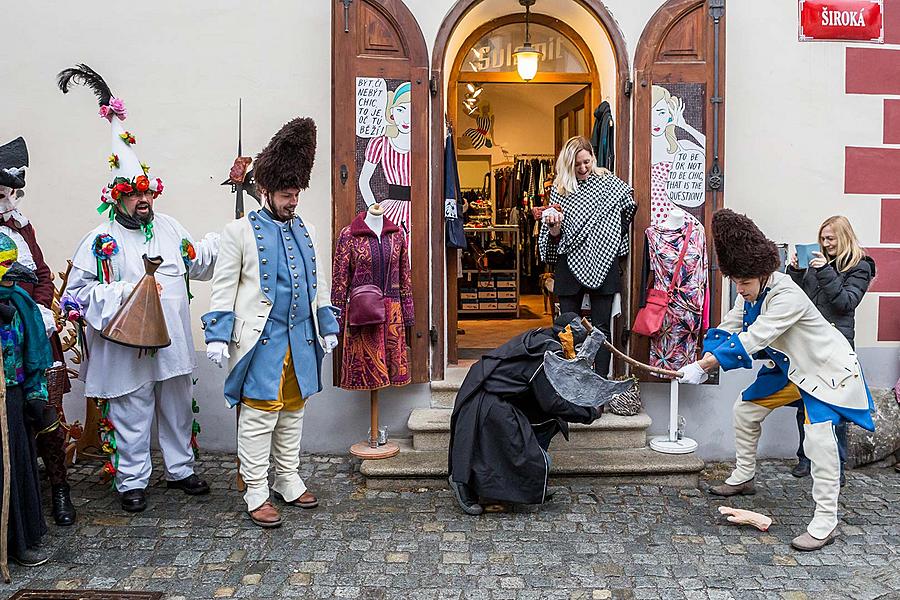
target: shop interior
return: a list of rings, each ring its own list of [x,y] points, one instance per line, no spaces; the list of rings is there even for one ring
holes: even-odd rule
[[[556,152],[570,135],[588,135],[592,124],[588,116],[590,88],[585,84],[524,83],[459,83],[457,87],[457,117],[459,125],[455,138],[461,191],[464,199],[464,222],[468,248],[459,253],[458,276],[458,356],[461,361],[476,359],[486,350],[498,346],[516,334],[551,323],[553,307],[552,285],[538,251],[539,222],[535,221],[531,208],[547,203],[554,174]]]

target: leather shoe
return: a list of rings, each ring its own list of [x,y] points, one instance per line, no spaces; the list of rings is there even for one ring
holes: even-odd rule
[[[9,558],[21,566],[30,567],[38,566],[44,564],[50,560],[50,553],[40,549],[25,549],[16,554],[10,554]]]
[[[201,495],[209,493],[210,489],[207,483],[199,478],[196,474],[192,474],[189,476],[179,480],[167,481],[167,488],[172,489],[180,489],[189,495]]]
[[[724,483],[718,486],[709,487],[709,492],[715,495],[727,497],[738,495],[754,495],[756,492],[753,478],[743,483],[735,485]]]
[[[282,523],[281,517],[278,511],[268,499],[258,508],[252,511],[247,511],[251,519],[256,525],[265,528],[271,528],[280,527]]]
[[[274,496],[287,504],[306,509],[316,508],[319,503],[317,497],[309,491],[305,491],[303,494],[294,500],[288,501],[278,492],[274,492]]]
[[[52,513],[55,523],[60,526],[70,526],[75,523],[76,515],[76,511],[70,497],[70,486],[64,483],[52,486],[51,498],[52,502]]]
[[[474,516],[482,515],[484,509],[471,494],[468,485],[459,483],[453,480],[451,475],[448,479],[450,488],[457,503],[462,510],[467,514]]]
[[[141,512],[145,510],[147,505],[144,489],[132,489],[121,493],[120,499],[122,508],[127,512]]]
[[[819,539],[814,537],[807,532],[805,532],[801,535],[796,537],[792,540],[791,545],[794,549],[801,551],[813,551],[818,550],[834,542],[836,528],[830,532],[824,539]]]
[[[791,475],[797,478],[801,478],[809,476],[811,471],[811,464],[809,460],[810,459],[802,458],[798,460],[797,465],[791,470]]]

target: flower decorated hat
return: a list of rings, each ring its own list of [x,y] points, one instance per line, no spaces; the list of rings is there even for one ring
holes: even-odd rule
[[[64,94],[68,92],[70,84],[78,84],[88,86],[98,98],[100,108],[99,115],[111,123],[112,152],[108,158],[108,164],[111,174],[109,181],[100,193],[102,202],[98,209],[99,213],[109,212],[110,220],[114,214],[113,208],[120,198],[137,192],[152,191],[155,197],[163,192],[162,179],[150,177],[148,165],[139,161],[134,149],[136,142],[135,136],[125,128],[123,124],[127,114],[123,100],[114,96],[103,78],[87,65],[81,63],[75,67],[63,70],[57,75],[57,84]]]

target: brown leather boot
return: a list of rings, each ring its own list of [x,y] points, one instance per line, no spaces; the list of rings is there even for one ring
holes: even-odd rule
[[[268,499],[258,508],[253,511],[247,511],[251,519],[256,525],[265,528],[273,528],[278,527],[282,524],[282,520],[278,511]]]
[[[796,537],[792,540],[791,545],[794,549],[805,552],[818,550],[834,542],[836,528],[834,529],[823,539],[819,539],[806,532]]]
[[[295,499],[290,501],[285,500],[283,496],[280,493],[276,492],[274,494],[276,498],[290,505],[306,509],[316,508],[318,505],[318,501],[317,497],[307,490],[302,495]]]
[[[726,497],[738,495],[754,495],[756,492],[753,478],[749,481],[735,485],[724,483],[718,486],[709,487],[709,493],[719,496],[724,496]]]

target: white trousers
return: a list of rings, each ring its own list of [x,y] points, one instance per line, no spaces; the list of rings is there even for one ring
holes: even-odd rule
[[[824,539],[838,524],[837,514],[839,491],[840,462],[837,443],[832,422],[829,421],[804,425],[805,438],[804,443],[804,451],[810,461],[813,486],[812,493],[816,506],[813,518],[807,528],[808,533],[818,539]],[[739,397],[734,406],[734,417],[736,460],[736,466],[730,477],[726,480],[726,484],[737,485],[747,482],[755,476],[758,444],[762,429],[762,423],[772,411],[753,402],[743,400]]]
[[[120,492],[147,487],[152,470],[150,447],[151,428],[155,414],[157,423],[158,439],[165,466],[165,476],[167,480],[181,480],[193,474],[194,455],[190,445],[193,418],[192,407],[192,381],[190,375],[182,375],[158,382],[149,382],[131,393],[120,397],[109,399],[109,417],[115,429],[118,457],[118,465],[115,479],[116,489]]]
[[[246,405],[241,405],[238,427],[238,456],[240,460],[240,474],[246,486],[244,498],[249,511],[257,510],[269,497],[268,475],[270,454],[275,465],[275,478],[272,489],[289,502],[299,498],[307,489],[298,471],[304,409],[293,411],[261,411]]]

